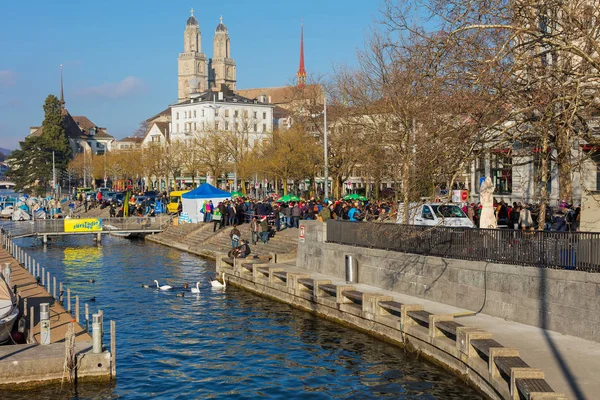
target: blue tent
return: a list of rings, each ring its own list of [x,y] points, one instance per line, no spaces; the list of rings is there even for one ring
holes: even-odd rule
[[[181,198],[188,199],[203,199],[226,198],[231,198],[231,193],[219,189],[215,187],[208,183],[204,183],[195,189],[183,194]]]
[[[194,222],[200,222],[204,220],[204,208],[205,204],[212,200],[214,208],[218,203],[226,199],[231,199],[231,193],[219,189],[207,183],[206,183],[193,190],[182,195],[182,211],[188,214],[191,221]]]

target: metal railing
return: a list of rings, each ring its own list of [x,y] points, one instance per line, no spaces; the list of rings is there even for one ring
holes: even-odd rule
[[[140,217],[118,218],[102,218],[102,232],[137,232],[150,231],[154,232],[163,230],[167,227],[172,224],[172,216],[162,215],[154,217]],[[9,232],[11,237],[15,237],[32,236],[36,235],[65,233],[64,223],[65,219],[55,219],[53,220],[15,221],[5,221],[0,225],[4,231]]]
[[[431,227],[368,222],[362,223],[334,220],[328,220],[327,225],[327,242],[409,253],[458,259],[550,268],[557,268],[595,272],[600,272],[600,233],[576,232],[555,232],[526,230],[492,229],[476,229],[441,227]]]

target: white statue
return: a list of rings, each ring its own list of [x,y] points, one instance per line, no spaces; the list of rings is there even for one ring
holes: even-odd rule
[[[495,213],[494,215],[493,199],[494,185],[492,179],[488,176],[481,185],[480,190],[480,200],[482,207],[480,219],[480,228],[488,228],[493,229],[497,227]]]

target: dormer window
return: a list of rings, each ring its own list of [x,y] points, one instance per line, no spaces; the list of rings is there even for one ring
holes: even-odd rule
[[[89,129],[89,134],[90,136],[94,136],[96,132],[96,128],[94,127],[90,128]]]

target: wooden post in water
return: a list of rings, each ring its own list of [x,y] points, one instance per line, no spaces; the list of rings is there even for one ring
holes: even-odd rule
[[[37,270],[36,277],[39,277],[40,275],[40,265],[38,261],[37,264]]]
[[[42,287],[43,286],[45,286],[45,267],[42,267],[41,280]]]
[[[67,295],[68,307],[67,311],[71,314],[71,293],[70,288],[67,288]]]
[[[111,374],[113,379],[116,378],[116,323],[113,319],[110,322],[110,335],[111,357]]]
[[[80,321],[80,317],[79,300],[79,295],[76,295],[75,298],[75,314],[76,312],[75,319],[78,324]]]
[[[86,331],[90,332],[89,331],[89,307],[88,303],[85,303],[85,315],[86,327]]]
[[[63,288],[63,284],[61,281],[59,284],[59,301],[62,307],[63,305],[64,307],[63,299],[64,301],[63,296],[64,291]]]
[[[51,272],[47,271],[47,281],[46,279],[47,287],[47,291],[50,295],[51,292],[50,290],[51,288],[51,284],[50,273]]]
[[[102,310],[98,310],[98,314],[100,318],[100,329],[101,337],[103,340],[103,332],[104,334],[103,327],[103,312]]]
[[[56,290],[57,289],[56,286],[56,278],[54,275],[53,280],[53,298],[56,299],[57,299]]]

